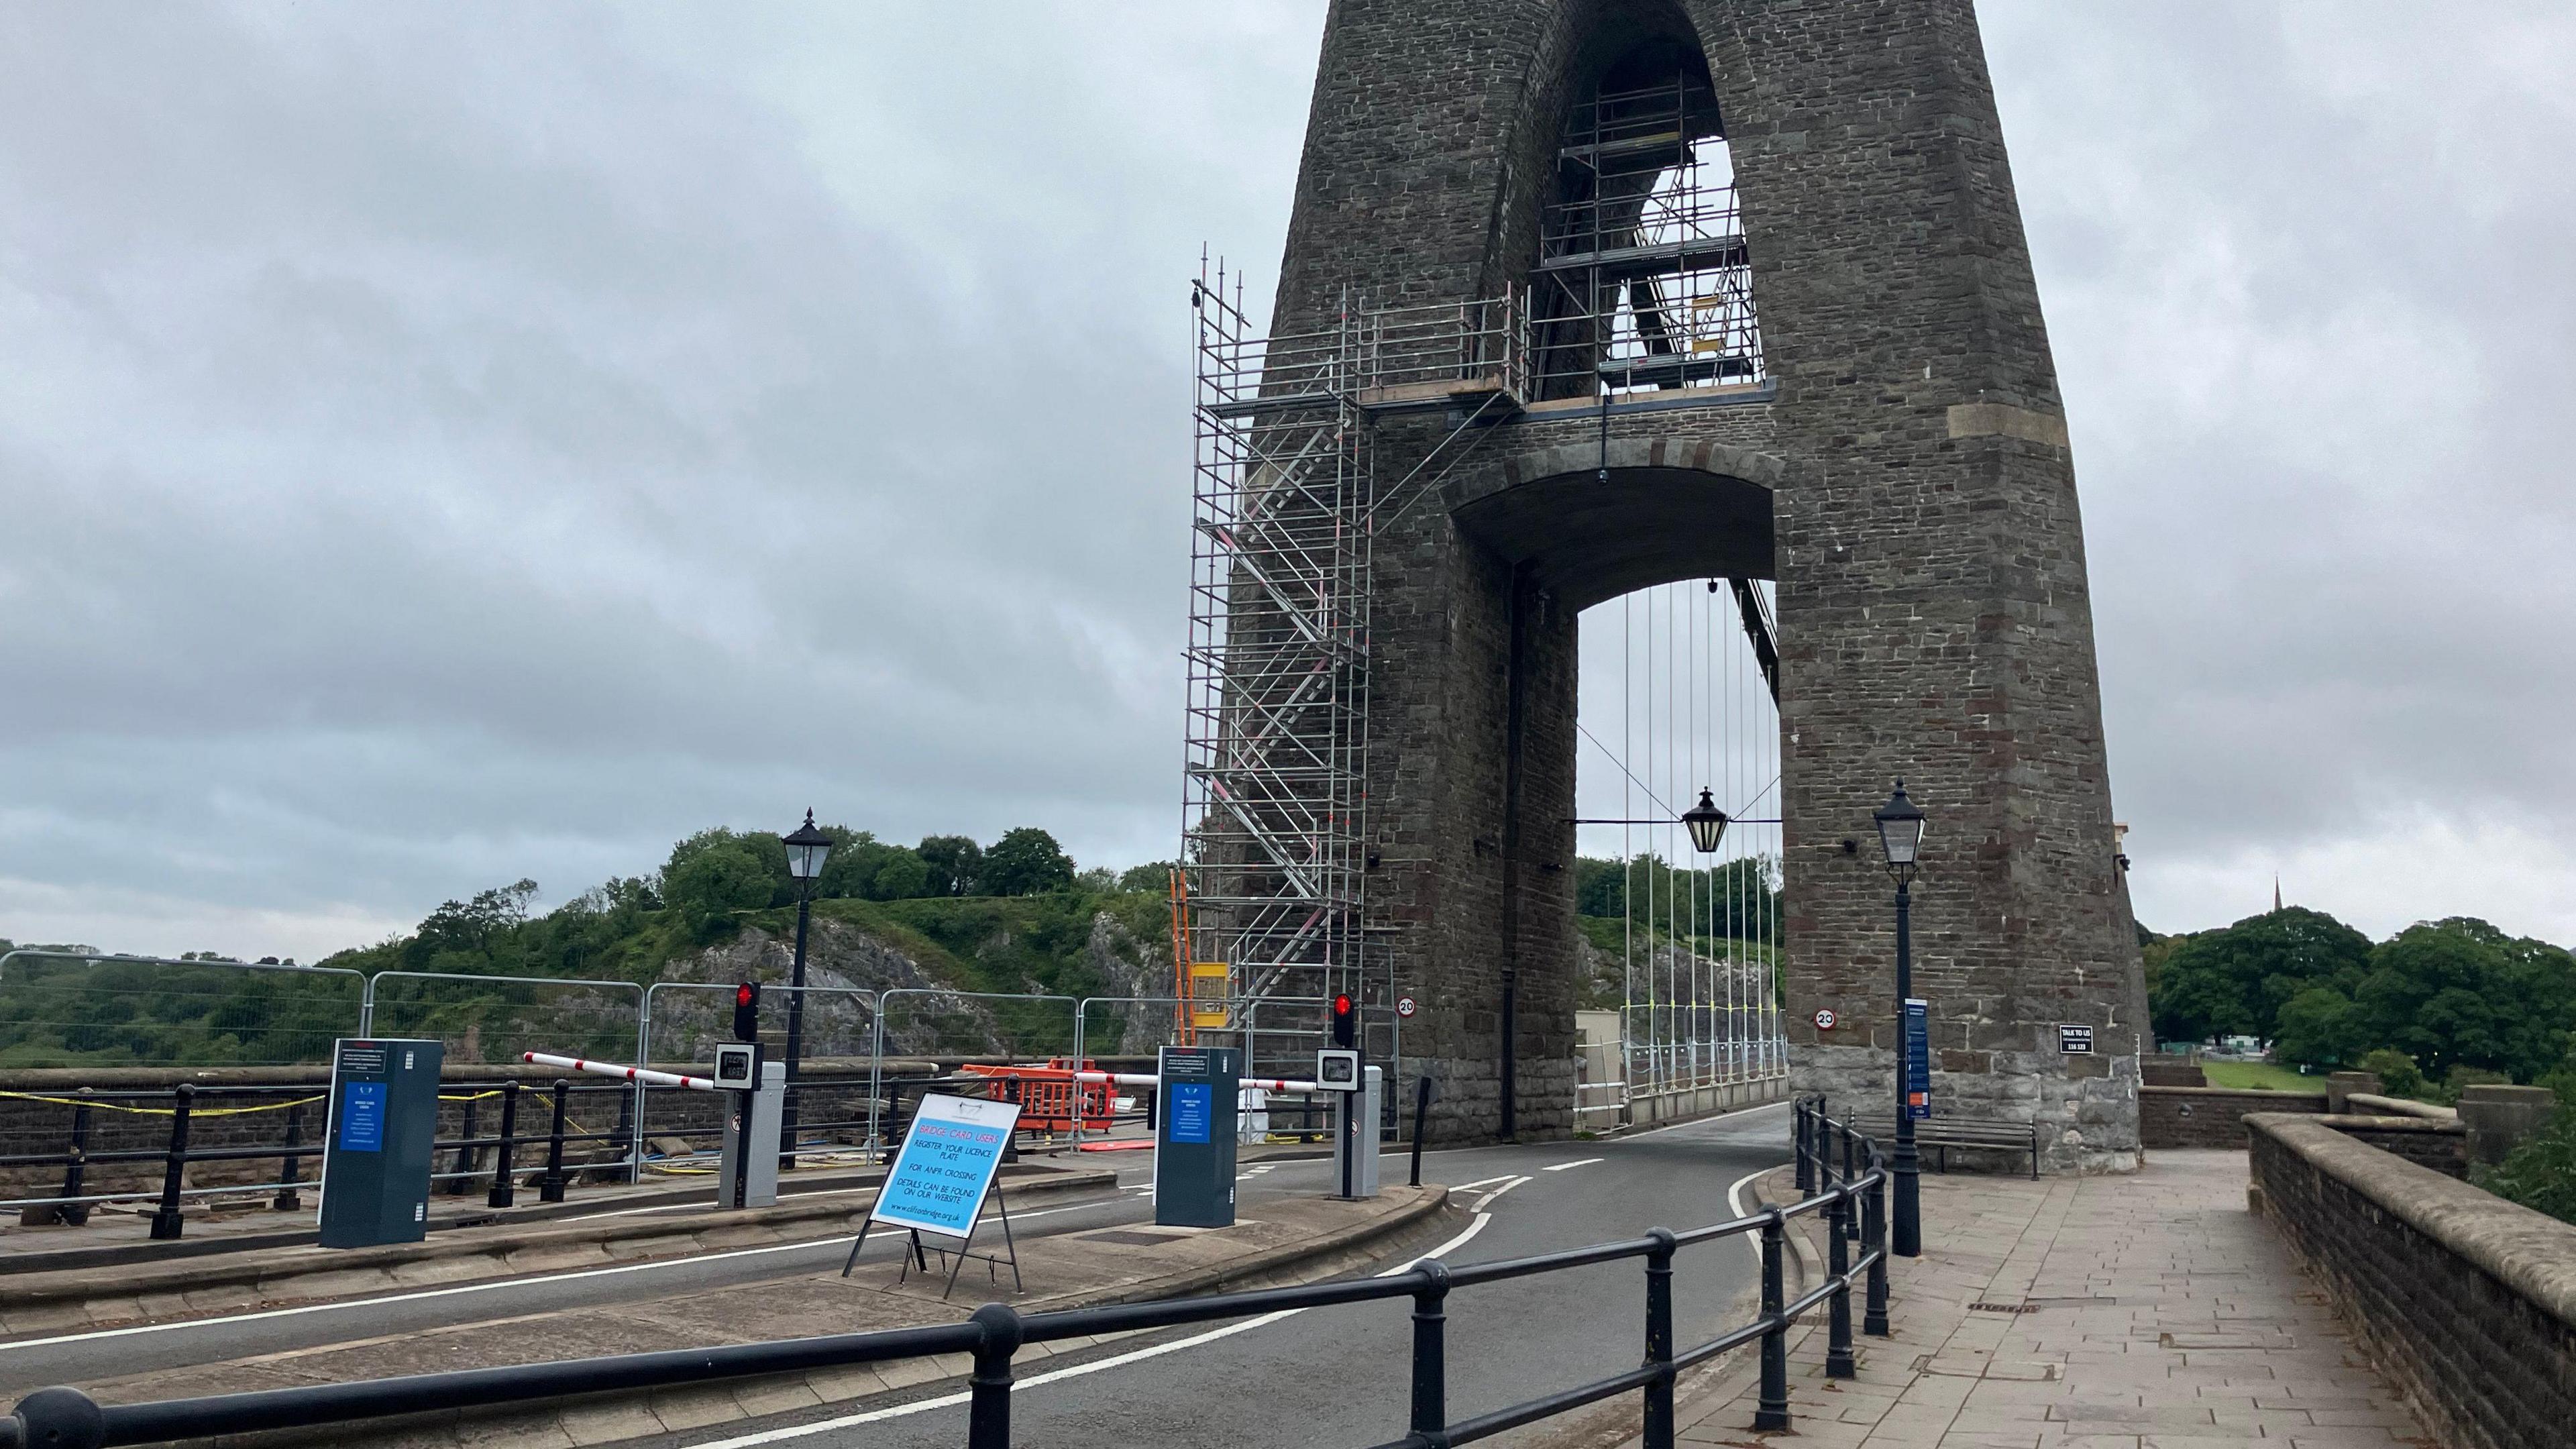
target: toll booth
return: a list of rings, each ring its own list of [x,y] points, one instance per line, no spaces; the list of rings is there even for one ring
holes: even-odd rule
[[[319,1243],[326,1248],[347,1248],[422,1241],[425,1234],[444,1044],[435,1040],[340,1040],[335,1043],[321,1188]]]
[[[1364,1067],[1360,1090],[1340,1092],[1335,1099],[1334,1163],[1333,1178],[1336,1195],[1357,1199],[1378,1195],[1383,1086],[1383,1069],[1373,1065]]]
[[[785,1063],[769,1060],[751,1044],[728,1043],[720,1047],[716,1079],[728,1100],[721,1154],[716,1205],[719,1209],[774,1206],[777,1201],[785,1075]],[[756,1081],[757,1085],[744,1089],[732,1083]]]
[[[1154,1167],[1156,1224],[1168,1226],[1224,1227],[1234,1224],[1237,1132],[1234,1117],[1238,1109],[1241,1057],[1238,1049],[1164,1046],[1158,1055],[1159,1099]]]

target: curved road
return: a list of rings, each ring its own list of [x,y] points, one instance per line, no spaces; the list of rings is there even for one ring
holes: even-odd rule
[[[1013,1393],[1014,1442],[1054,1449],[1126,1449],[1130,1446],[1366,1446],[1403,1436],[1410,1390],[1410,1300],[1397,1299],[1128,1339],[1084,1357],[1027,1361]],[[1426,1156],[1425,1179],[1452,1184],[1454,1200],[1476,1211],[1468,1239],[1440,1255],[1457,1264],[1525,1256],[1638,1234],[1651,1226],[1690,1228],[1730,1217],[1729,1188],[1788,1159],[1788,1111],[1783,1105],[1612,1140],[1434,1152]],[[1644,1345],[1641,1259],[1457,1290],[1448,1299],[1448,1412],[1452,1421],[1636,1367]],[[670,1449],[956,1449],[966,1441],[965,1410],[955,1384],[938,1384],[866,1401],[650,1441]],[[1735,1326],[1739,1296],[1758,1280],[1757,1258],[1741,1238],[1687,1248],[1675,1259],[1675,1332],[1684,1347]],[[1322,1191],[1326,1163],[1282,1164],[1263,1176],[1283,1189]]]
[[[1131,1338],[1087,1354],[1026,1361],[1014,1397],[1015,1439],[1050,1449],[1122,1449],[1129,1445],[1369,1445],[1401,1436],[1409,1397],[1410,1301],[1402,1299]],[[0,1342],[0,1402],[46,1384],[141,1372],[573,1307],[648,1300],[713,1286],[803,1275],[838,1265],[847,1238],[286,1308]],[[1604,1141],[1434,1151],[1425,1156],[1425,1180],[1452,1185],[1453,1201],[1472,1210],[1463,1241],[1426,1245],[1454,1263],[1493,1261],[1636,1235],[1652,1225],[1689,1228],[1728,1217],[1730,1186],[1787,1158],[1785,1105]],[[1449,1404],[1453,1420],[1636,1366],[1642,1346],[1642,1263],[1632,1261],[1459,1290],[1449,1299]],[[660,1449],[963,1445],[964,1411],[954,1384],[932,1384],[882,1397],[650,1441]],[[1741,1239],[1688,1249],[1676,1258],[1676,1331],[1685,1346],[1732,1326],[1731,1309],[1756,1272]],[[1012,1216],[1031,1235],[1075,1232],[1150,1219],[1149,1163],[1121,1164],[1118,1189],[1092,1198],[1043,1202]],[[1257,1218],[1263,1199],[1329,1191],[1328,1162],[1275,1160],[1246,1166],[1239,1212]],[[1390,1155],[1384,1169],[1400,1180],[1405,1160]],[[891,1237],[867,1256],[894,1255]]]

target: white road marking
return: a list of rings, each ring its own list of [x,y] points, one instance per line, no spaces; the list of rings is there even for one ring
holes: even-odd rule
[[[1605,1161],[1605,1158],[1596,1157],[1546,1166],[1541,1170],[1549,1172],[1560,1172]]]
[[[110,1339],[411,1302],[506,1289],[665,1269],[833,1245],[844,1234],[789,1243],[532,1277],[510,1278],[371,1298],[324,1302],[210,1318],[181,1320],[0,1343],[0,1352],[63,1344]],[[1105,1205],[1110,1199],[1014,1214],[1014,1222]]]
[[[1514,1174],[1504,1173],[1486,1178],[1451,1186],[1450,1192],[1464,1192],[1493,1183],[1502,1182]]]
[[[1731,1213],[1739,1219],[1748,1215],[1738,1195],[1745,1186],[1766,1173],[1776,1169],[1764,1168],[1744,1175],[1728,1188],[1727,1200]],[[1746,1243],[1753,1253],[1757,1273],[1761,1266],[1761,1246],[1758,1231],[1739,1235],[1740,1240]]]
[[[1516,1176],[1483,1194],[1474,1205],[1473,1211],[1479,1214],[1486,1212],[1494,1200],[1517,1187],[1533,1180],[1530,1176]]]
[[[1183,1351],[1293,1317],[1310,1310],[1292,1309],[1276,1311],[1178,1340],[1018,1380],[1013,1384],[1013,1393]],[[972,1392],[958,1392],[924,1400],[803,1425],[792,1426],[691,1445],[687,1449],[745,1449],[969,1403]],[[1373,1275],[1382,1278],[1401,1274],[1427,1258],[1444,1257],[1474,1239],[1492,1219],[1480,1210],[1463,1231],[1423,1255]]]

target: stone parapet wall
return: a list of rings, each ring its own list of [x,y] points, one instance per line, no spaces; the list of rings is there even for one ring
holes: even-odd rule
[[[2140,1066],[2142,1083],[2149,1087],[2209,1087],[2204,1069],[2197,1059],[2150,1052],[2141,1055]]]
[[[2465,1449],[2551,1449],[2568,1444],[2576,1419],[2576,1228],[2397,1157],[2322,1119],[2263,1112],[2249,1117],[2253,1206],[2276,1226],[2324,1286],[2357,1340],[2445,1444]]]
[[[2142,1145],[2149,1149],[2214,1148],[2245,1148],[2249,1142],[2242,1118],[2249,1112],[2324,1114],[2328,1101],[2323,1091],[2315,1094],[2148,1084],[2141,1088],[2139,1118]]]

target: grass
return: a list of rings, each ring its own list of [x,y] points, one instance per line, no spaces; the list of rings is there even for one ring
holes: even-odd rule
[[[2318,1076],[2305,1076],[2290,1068],[2263,1062],[2203,1061],[2204,1075],[2211,1086],[2232,1089],[2272,1090],[2317,1093],[2325,1091],[2324,1079]]]

